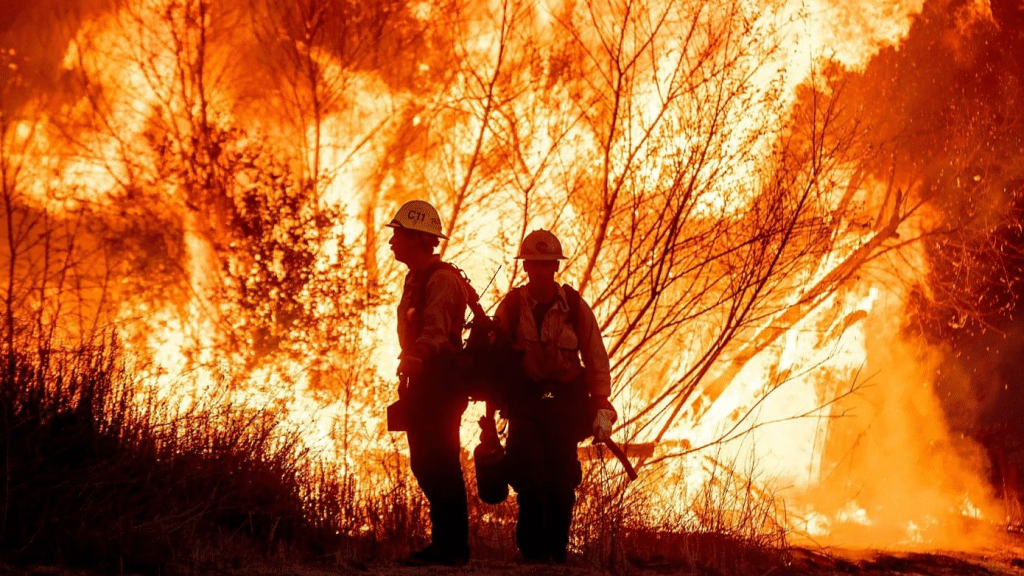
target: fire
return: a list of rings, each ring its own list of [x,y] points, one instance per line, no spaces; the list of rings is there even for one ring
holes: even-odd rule
[[[900,331],[913,288],[926,282],[930,263],[921,245],[899,240],[927,236],[938,216],[910,207],[910,193],[878,181],[843,109],[834,75],[860,73],[882,48],[899,46],[924,3],[759,2],[721,6],[700,2],[471,2],[463,13],[426,0],[395,18],[421,34],[404,39],[401,25],[366,40],[367,56],[304,20],[305,32],[255,23],[275,19],[270,2],[246,25],[235,6],[149,0],[124,3],[82,24],[60,59],[63,74],[79,80],[78,91],[35,132],[26,120],[10,131],[23,161],[64,145],[73,159],[57,167],[54,187],[72,187],[102,227],[112,219],[149,234],[138,247],[125,249],[108,273],[124,280],[108,316],[134,353],[147,360],[146,384],[186,403],[220,393],[239,406],[275,406],[306,431],[309,446],[355,473],[375,454],[395,449],[383,431],[383,407],[391,397],[398,349],[393,314],[403,270],[392,260],[381,225],[402,200],[423,196],[436,202],[453,235],[443,255],[463,267],[490,305],[524,277],[511,258],[523,234],[538,226],[556,230],[573,256],[562,273],[595,307],[614,362],[617,401],[628,420],[621,433],[633,441],[658,443],[652,463],[696,486],[706,481],[707,446],[720,462],[751,462],[797,513],[790,526],[819,540],[862,545],[866,531],[892,538],[882,544],[948,545],[959,537],[959,519],[1000,522],[977,446],[953,437],[933,390],[936,352]],[[478,405],[466,414],[463,438],[474,438]],[[992,17],[980,3],[962,19]],[[134,214],[151,201],[167,212]],[[416,45],[386,65],[404,40]],[[150,216],[171,230],[149,230]],[[277,202],[253,209],[265,195]]]

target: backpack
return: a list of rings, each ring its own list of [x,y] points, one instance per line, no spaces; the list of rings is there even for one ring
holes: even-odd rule
[[[450,263],[439,261],[435,261],[428,265],[417,291],[414,295],[410,308],[418,313],[413,318],[414,333],[418,334],[422,329],[422,316],[419,312],[426,303],[426,288],[433,274],[442,269],[451,271],[459,279],[472,317],[465,325],[469,328],[469,333],[461,347],[455,341],[451,342],[457,349],[454,360],[449,367],[449,376],[453,379],[459,393],[471,400],[496,402],[500,400],[500,391],[493,375],[497,370],[494,360],[492,350],[495,340],[495,324],[479,302],[479,297],[464,271]]]

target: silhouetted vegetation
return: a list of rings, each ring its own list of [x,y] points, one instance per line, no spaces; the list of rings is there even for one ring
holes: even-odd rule
[[[658,446],[628,488],[603,460],[589,460],[572,545],[575,560],[599,567],[744,573],[785,553],[785,514],[745,471],[694,453],[761,427],[762,408],[784,383],[802,382],[814,401],[778,419],[820,417],[808,465],[828,468],[864,446],[861,419],[847,436],[824,422],[847,415],[842,400],[861,360],[831,366],[805,351],[837,359],[843,335],[879,314],[858,301],[897,282],[915,286],[910,317],[938,304],[931,327],[940,342],[972,330],[981,310],[1010,316],[1020,291],[1012,263],[1019,261],[1021,211],[1003,212],[1020,195],[1019,152],[994,154],[989,142],[1008,144],[1019,131],[1012,99],[995,99],[983,87],[1005,85],[993,78],[964,93],[944,58],[928,56],[952,28],[921,35],[929,45],[889,51],[864,76],[823,60],[799,78],[788,78],[786,2],[770,0],[756,8],[707,2],[569,2],[553,12],[532,1],[170,1],[102,4],[75,17],[46,3],[26,3],[0,32],[0,392],[4,457],[0,552],[6,562],[89,566],[101,571],[223,567],[258,559],[299,559],[349,567],[398,558],[426,541],[426,508],[405,461],[404,437],[386,434],[379,421],[394,389],[386,362],[401,271],[388,257],[382,225],[402,200],[429,197],[445,216],[445,257],[467,268],[488,303],[523,279],[511,256],[529,228],[548,226],[569,240],[563,277],[592,301],[611,352],[621,438]],[[514,559],[512,503],[486,507],[471,499],[474,558]],[[976,25],[979,42],[1010,54],[1020,35]],[[710,411],[715,402],[759,377],[763,384],[744,391],[726,417]],[[728,431],[691,447],[691,431],[717,417]],[[319,410],[329,413],[312,439],[296,422]],[[940,113],[954,100],[990,106],[961,106],[959,131]],[[845,501],[866,491],[836,473],[835,487]],[[1014,292],[980,299],[979,277]],[[941,255],[948,263],[926,280],[918,269]],[[703,465],[703,486],[681,469]],[[951,84],[937,93],[928,73]],[[948,401],[973,414],[975,402]]]
[[[11,351],[3,361],[1,441],[5,460],[0,483],[4,490],[0,551],[4,560],[15,565],[59,565],[83,567],[104,572],[210,570],[268,560],[325,563],[341,569],[394,560],[425,541],[425,506],[398,449],[380,455],[379,477],[354,479],[303,446],[298,430],[287,427],[273,411],[234,406],[214,396],[182,407],[137,388],[114,337],[67,350],[41,346]],[[733,504],[707,493],[692,499],[694,504],[660,529],[650,525],[650,517],[666,515],[645,491],[620,487],[620,475],[601,460],[592,460],[582,489],[573,546],[577,561],[604,568],[666,564],[715,566],[715,570],[742,573],[741,564],[775,557],[785,546],[782,529],[768,531],[750,519],[727,519]],[[515,505],[489,506],[471,498],[474,558],[507,561],[516,557],[512,535]],[[769,512],[772,502],[730,487],[721,491]],[[702,517],[714,510],[717,522]]]
[[[5,558],[16,562],[53,563],[123,569],[139,569],[200,558],[212,535],[220,541],[245,536],[247,547],[272,552],[276,546],[316,533],[318,527],[307,511],[312,502],[304,487],[312,468],[295,435],[282,430],[273,413],[236,410],[231,406],[201,403],[181,410],[144,392],[140,398],[119,356],[116,342],[112,339],[69,350],[44,349],[37,353],[11,352],[6,358],[2,378],[2,440],[6,458],[2,482],[5,492],[1,544]]]

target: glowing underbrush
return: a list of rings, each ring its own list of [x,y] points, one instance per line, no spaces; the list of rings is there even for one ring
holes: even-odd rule
[[[0,483],[5,490],[0,538],[0,553],[5,561],[17,565],[53,564],[84,567],[106,572],[135,571],[168,573],[234,569],[256,562],[315,562],[343,568],[394,561],[425,542],[427,511],[398,441],[387,454],[359,455],[372,478],[343,473],[333,461],[310,452],[272,409],[239,408],[213,398],[199,399],[184,410],[135,389],[133,378],[120,360],[117,342],[109,340],[71,350],[21,345],[2,357],[0,434],[6,462]],[[774,521],[773,503],[741,483],[716,481],[696,494],[677,493],[693,502],[681,513],[671,513],[639,483],[624,489],[609,463],[590,459],[579,499],[572,544],[573,562],[618,572],[632,567],[712,569],[720,573],[745,573],[755,566],[775,565],[785,553],[784,533]],[[515,516],[514,497],[500,506],[483,505],[475,496],[472,466],[467,459],[474,559],[509,563],[517,559],[512,536]],[[648,482],[671,482],[670,477],[647,475]]]

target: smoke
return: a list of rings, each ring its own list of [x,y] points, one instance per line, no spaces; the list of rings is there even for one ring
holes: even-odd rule
[[[35,89],[56,95],[67,87],[61,83],[62,62],[69,44],[75,37],[83,24],[103,14],[114,6],[109,0],[1,0],[0,5],[0,51],[7,59],[0,71],[0,80],[6,84],[12,76],[17,75]],[[10,110],[23,102],[5,99],[3,105]]]
[[[945,350],[937,387],[955,430],[977,436],[992,423],[1018,421],[1008,409],[1018,403],[1007,399],[1021,396],[1012,374],[1019,347],[1020,296],[1024,294],[1021,222],[1024,212],[1024,121],[1019,112],[1024,106],[1024,7],[1018,2],[930,2],[899,49],[887,51],[870,64],[862,77],[853,81],[865,102],[886,102],[869,119],[872,131],[879,135],[875,145],[886,153],[876,165],[878,178],[892,177],[900,187],[931,199],[939,234],[926,243],[930,273],[911,309],[913,316],[909,328]]]
[[[893,318],[899,318],[903,304],[895,291],[882,296],[865,322],[867,358],[864,367],[866,376],[858,393],[840,400],[833,409],[835,419],[828,431],[816,504],[826,510],[856,509],[861,521],[836,522],[829,540],[847,545],[971,547],[985,542],[990,535],[979,528],[1002,517],[987,481],[987,462],[979,445],[951,430],[934,387],[937,366],[942,362],[941,351],[925,342],[910,337],[894,337]]]
[[[846,509],[841,523],[831,526],[833,537],[844,543],[971,546],[963,535],[978,533],[970,518],[1002,521],[1003,509],[994,499],[1007,461],[1019,459],[1015,442],[1007,441],[1022,432],[1019,415],[1022,406],[1020,302],[1024,264],[1021,225],[1024,214],[1024,121],[1019,113],[1024,103],[1024,7],[1015,2],[929,1],[900,44],[884,49],[859,72],[845,75],[844,86],[865,129],[864,154],[875,158],[868,166],[872,178],[920,208],[916,219],[931,231],[919,240],[920,259],[880,258],[877,271],[892,286],[908,286],[887,294],[889,313],[869,314],[865,387],[833,408],[841,416],[829,429],[822,469],[822,490],[816,502],[824,509]]]

